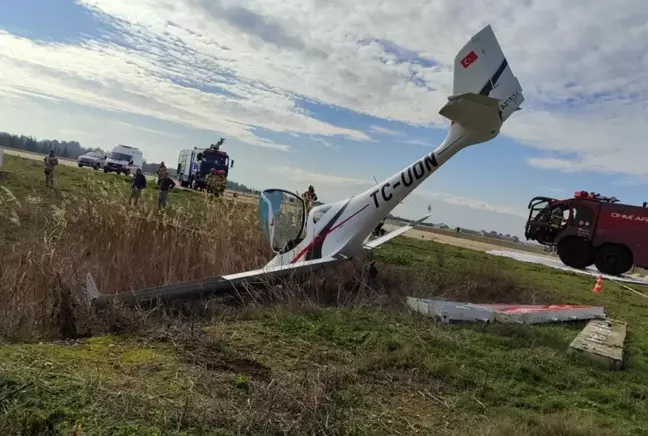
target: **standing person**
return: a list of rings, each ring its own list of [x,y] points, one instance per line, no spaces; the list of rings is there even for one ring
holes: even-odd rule
[[[146,178],[143,174],[140,168],[138,168],[134,177],[131,187],[131,194],[129,198],[129,206],[132,199],[133,205],[137,205],[141,195],[141,191],[146,187]]]
[[[54,151],[54,150],[49,151],[49,155],[44,158],[44,164],[45,182],[46,186],[50,186],[53,187],[54,173],[55,168],[59,163]]]
[[[385,234],[385,230],[383,230],[383,227],[386,221],[386,217],[381,220],[381,222],[374,228],[373,232],[373,236],[377,238]]]
[[[215,196],[217,181],[217,176],[215,167],[210,169],[210,173],[205,179],[205,187],[208,193],[214,194]]]
[[[227,177],[226,179],[224,170],[218,170],[216,175],[215,186],[215,192],[217,197],[223,195],[227,185]]]
[[[307,213],[312,209],[313,205],[314,202],[318,200],[318,198],[312,185],[310,185],[307,191],[302,194],[302,198],[305,200]]]
[[[167,170],[167,169],[163,160],[158,167],[156,173],[157,171],[158,181],[158,185],[159,185],[164,176],[164,175]]]
[[[174,181],[168,176],[168,172],[165,171],[162,177],[159,182],[160,189],[158,203],[158,208],[162,208],[167,206],[168,202],[168,195],[169,189],[172,189],[176,185]]]

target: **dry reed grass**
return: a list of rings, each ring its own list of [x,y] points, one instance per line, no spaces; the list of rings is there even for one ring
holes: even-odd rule
[[[123,183],[94,182],[82,195],[64,195],[56,201],[46,197],[30,196],[20,200],[5,186],[0,192],[0,296],[4,304],[0,309],[0,335],[7,337],[30,337],[34,335],[47,334],[61,309],[61,300],[71,293],[73,300],[79,301],[86,273],[91,272],[101,292],[112,293],[190,280],[259,267],[267,260],[269,255],[251,205],[218,200],[199,194],[191,198],[183,198],[167,210],[159,212],[152,202],[141,202],[141,206],[129,207],[125,197]]]

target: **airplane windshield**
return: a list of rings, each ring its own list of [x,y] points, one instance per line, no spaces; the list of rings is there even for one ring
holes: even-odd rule
[[[259,209],[258,211],[260,224],[265,236],[274,252],[280,252],[285,249],[293,242],[299,239],[303,230],[304,224],[304,204],[302,199],[295,194],[287,191],[270,189],[262,192],[259,199]]]

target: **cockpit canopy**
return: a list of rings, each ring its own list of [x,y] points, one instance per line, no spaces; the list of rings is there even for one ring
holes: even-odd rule
[[[269,189],[263,191],[259,197],[258,214],[260,224],[266,238],[273,252],[278,253],[284,252],[290,250],[302,239],[305,225],[306,210],[304,201],[296,194],[288,191],[277,189]]]

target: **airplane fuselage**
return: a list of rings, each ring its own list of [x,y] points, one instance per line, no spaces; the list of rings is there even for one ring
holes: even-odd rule
[[[492,139],[499,133],[469,131],[456,123],[451,126],[445,141],[433,151],[379,184],[357,195],[344,200],[315,207],[310,212],[306,221],[306,236],[297,246],[288,252],[276,255],[265,267],[271,267],[296,263],[301,261],[319,259],[325,256],[342,255],[346,257],[354,257],[362,251],[364,243],[376,226],[401,202],[456,153],[465,147]]]

